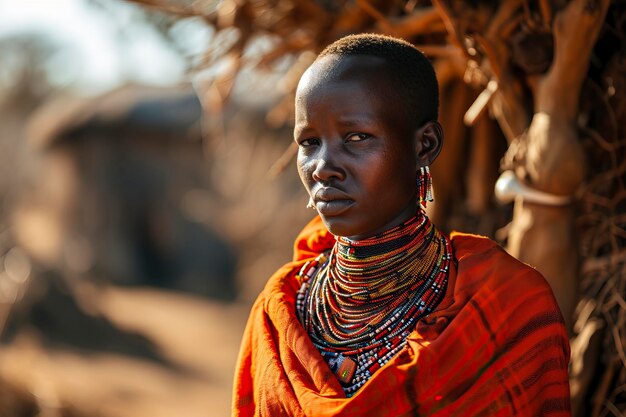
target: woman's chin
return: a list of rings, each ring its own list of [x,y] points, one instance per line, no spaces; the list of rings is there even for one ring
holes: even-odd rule
[[[365,239],[374,235],[370,231],[366,230],[354,223],[350,222],[345,219],[340,219],[336,217],[325,218],[324,216],[320,214],[321,219],[329,232],[335,236],[347,238],[354,241]]]
[[[344,219],[341,219],[337,217],[331,217],[325,216],[320,213],[322,221],[330,233],[336,236],[346,237],[351,236],[357,234],[354,226]]]

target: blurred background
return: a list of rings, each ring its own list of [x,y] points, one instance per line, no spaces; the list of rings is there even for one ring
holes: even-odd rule
[[[0,0],[0,417],[229,416],[233,368],[249,308],[271,274],[291,257],[293,239],[314,213],[305,208],[308,199],[296,174],[292,141],[293,93],[300,75],[325,45],[349,33],[378,32],[403,37],[421,48],[434,62],[441,90],[440,116],[447,137],[443,153],[432,168],[436,200],[428,212],[439,228],[484,234],[500,242],[515,256],[539,269],[552,285],[570,330],[572,346],[571,382],[574,413],[578,416],[622,416],[626,414],[626,191],[626,41],[626,1],[569,1],[271,0]],[[493,190],[501,172],[513,173],[514,182],[500,183],[499,202]]]

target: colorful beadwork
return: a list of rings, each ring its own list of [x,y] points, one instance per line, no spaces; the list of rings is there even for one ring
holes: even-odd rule
[[[432,178],[428,165],[420,168],[417,179],[417,189],[418,201],[422,206],[426,207],[427,203],[434,201],[433,197],[432,184]]]
[[[355,242],[340,236],[329,254],[320,255],[315,260],[305,263],[297,276],[301,284],[296,301],[296,308],[299,318],[315,345],[340,381],[347,396],[351,396],[380,368],[404,347],[406,339],[420,319],[434,310],[445,294],[451,255],[450,240],[436,230],[421,209],[416,216],[402,224],[373,238]]]

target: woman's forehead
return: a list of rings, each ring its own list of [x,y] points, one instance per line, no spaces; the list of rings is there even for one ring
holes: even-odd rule
[[[387,130],[406,132],[413,122],[406,118],[406,112],[402,107],[402,102],[394,92],[395,87],[388,77],[379,75],[382,70],[380,60],[361,59],[367,57],[357,56],[332,73],[312,67],[310,72],[303,77],[296,95],[295,120],[294,133],[309,129],[320,128],[330,122],[335,127],[347,128],[352,127],[373,131]]]
[[[339,83],[343,81],[349,81],[357,79],[366,79],[377,84],[383,83],[388,80],[391,72],[388,62],[384,59],[380,57],[369,55],[346,55],[348,56],[330,54],[316,60],[305,72],[302,76],[298,85],[297,94],[307,92],[314,88],[330,83]]]
[[[351,77],[343,79],[333,78],[307,84],[299,91],[296,97],[296,124],[304,122],[319,115],[332,115],[338,121],[349,123],[350,119],[361,120],[369,120],[387,118],[387,114],[394,109],[395,103],[390,100],[388,90],[382,84],[375,85],[367,79],[360,77]]]
[[[359,95],[366,99],[382,102],[396,96],[393,91],[396,86],[390,80],[388,63],[382,58],[366,55],[343,56],[333,55],[327,55],[314,62],[303,75],[296,91],[296,111],[299,106],[306,106],[313,101],[322,100],[331,95],[337,97],[338,93]]]

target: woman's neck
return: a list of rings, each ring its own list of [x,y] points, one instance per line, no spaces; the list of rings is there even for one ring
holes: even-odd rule
[[[369,240],[379,235],[394,229],[403,224],[412,218],[420,214],[424,214],[422,208],[412,200],[411,204],[409,204],[391,220],[383,225],[365,233],[351,236],[344,238],[353,241]]]
[[[430,222],[424,212],[420,210],[416,215],[389,230],[367,239],[353,240],[343,237],[337,237],[336,243],[332,250],[330,267],[334,275],[341,279],[351,280],[363,280],[373,286],[378,280],[393,281],[414,281],[420,279],[428,269],[432,268],[441,254],[439,233]],[[389,289],[389,284],[384,286]]]

